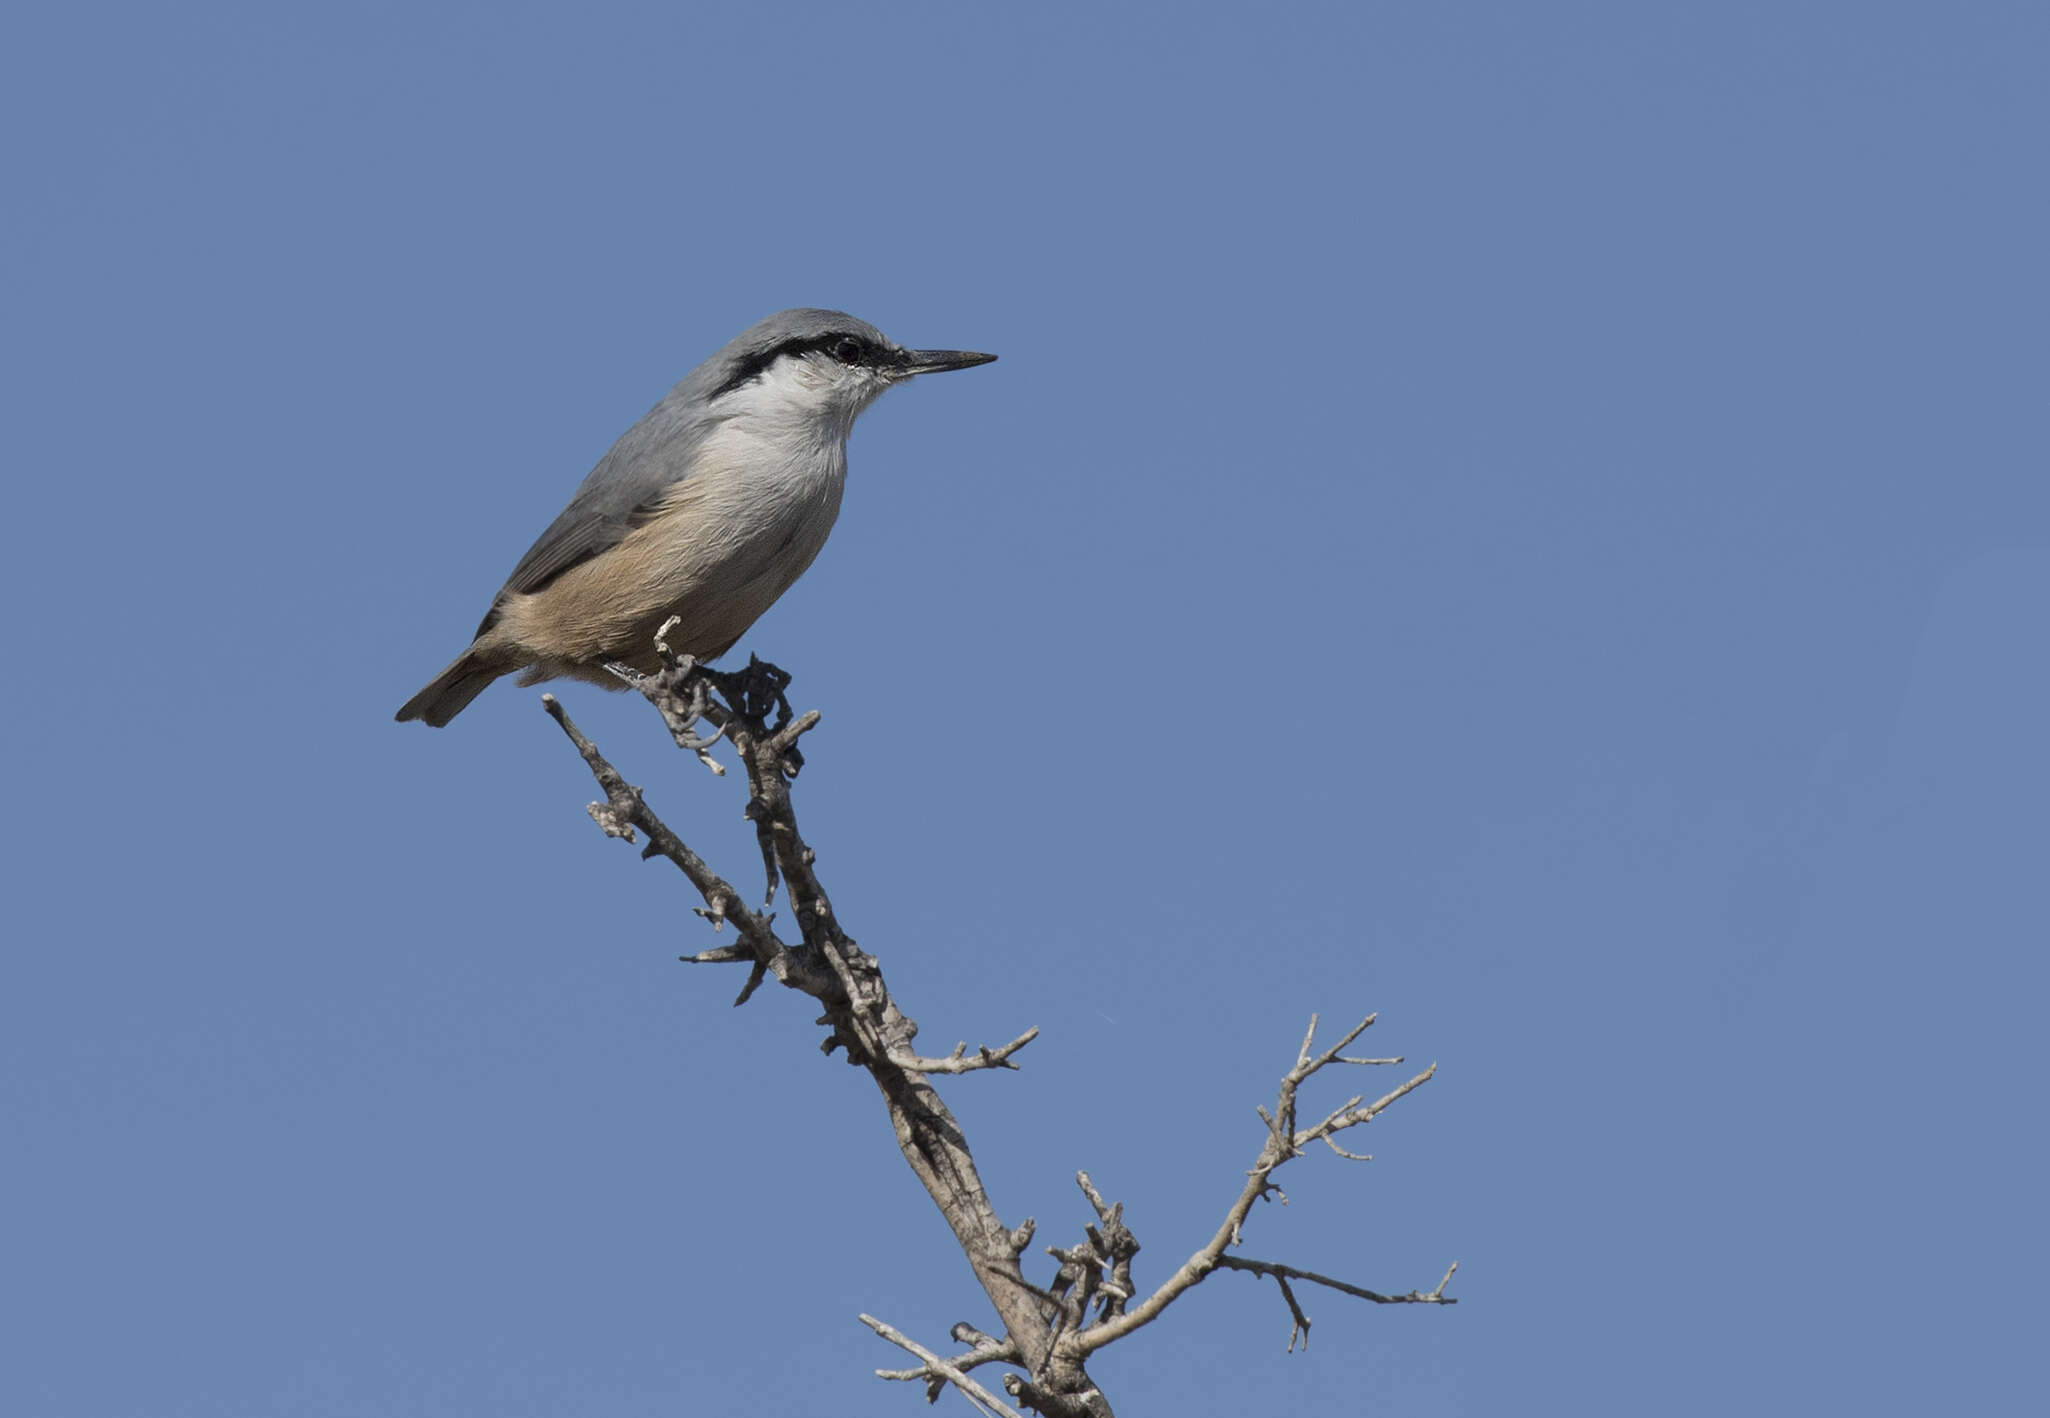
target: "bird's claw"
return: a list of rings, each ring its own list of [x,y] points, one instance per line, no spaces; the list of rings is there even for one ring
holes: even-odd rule
[[[781,667],[752,655],[745,670],[721,671],[700,665],[698,672],[719,691],[736,713],[775,732],[787,726],[794,716],[786,694],[793,677]],[[776,716],[774,724],[766,723],[772,709]]]

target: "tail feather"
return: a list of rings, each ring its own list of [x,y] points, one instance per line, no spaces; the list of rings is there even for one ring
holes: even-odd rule
[[[443,727],[495,680],[518,666],[489,660],[472,649],[453,662],[400,708],[395,717],[397,721],[423,720],[432,727]]]

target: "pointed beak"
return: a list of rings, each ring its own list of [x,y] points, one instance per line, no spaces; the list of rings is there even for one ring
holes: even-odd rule
[[[970,368],[997,360],[997,355],[969,351],[947,350],[905,350],[903,363],[894,371],[896,378],[907,378],[923,374]]]

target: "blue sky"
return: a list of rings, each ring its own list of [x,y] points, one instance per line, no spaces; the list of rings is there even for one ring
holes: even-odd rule
[[[529,692],[498,686],[445,732],[391,724],[392,709],[459,649],[504,573],[615,436],[707,352],[780,306],[839,306],[911,344],[996,350],[999,364],[892,393],[856,430],[846,509],[826,554],[742,644],[794,670],[798,703],[824,711],[798,801],[838,907],[937,1047],[1043,1029],[1021,1072],[948,1085],[1001,1210],[1065,1244],[1085,1220],[1075,1169],[1126,1202],[1155,1282],[1223,1215],[1306,1019],[1382,1014],[1371,1045],[1441,1069],[1365,1139],[1372,1165],[1304,1158],[1244,1252],[1404,1290],[1461,1261],[1454,1310],[1385,1310],[1317,1295],[1310,1352],[1291,1356],[1273,1287],[1223,1274],[1093,1367],[1124,1412],[2010,1412],[2039,1397],[2045,1148],[2040,1136],[2050,577],[2047,13],[2038,4],[1354,4],[1336,7],[470,5],[48,5],[11,16],[0,51],[0,375],[10,469],[0,1062],[7,1163],[0,1408],[41,1418],[915,1412],[860,1310],[930,1341],[986,1311],[858,1074],[816,1055],[807,1002],[673,963],[707,939],[677,878],[592,830],[589,780]],[[569,707],[681,832],[735,875],[754,870],[738,795],[674,753],[644,706],[572,685]]]

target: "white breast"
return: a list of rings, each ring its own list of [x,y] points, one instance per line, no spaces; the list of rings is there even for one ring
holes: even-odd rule
[[[765,389],[741,405],[699,448],[689,476],[679,484],[642,535],[649,535],[671,613],[683,615],[692,632],[684,640],[710,648],[736,640],[811,564],[824,545],[839,513],[846,475],[846,424],[808,409],[785,390]]]

